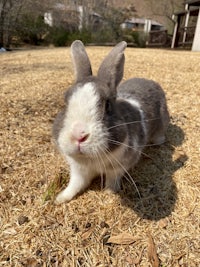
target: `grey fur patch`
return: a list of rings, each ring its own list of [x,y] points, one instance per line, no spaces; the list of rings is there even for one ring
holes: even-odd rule
[[[57,142],[57,141],[60,131],[63,127],[64,118],[65,118],[66,109],[63,109],[62,111],[58,113],[54,121],[52,129],[52,134],[55,141]]]
[[[159,132],[164,134],[169,122],[169,115],[167,109],[165,94],[159,84],[151,80],[140,78],[134,78],[129,80],[128,80],[121,84],[118,89],[118,97],[127,99],[128,98],[135,100],[140,103],[141,108],[144,113],[144,118],[146,126],[147,132],[147,138],[148,142],[152,141],[153,137]]]

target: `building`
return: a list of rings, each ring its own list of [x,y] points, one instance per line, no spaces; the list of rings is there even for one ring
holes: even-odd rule
[[[185,10],[180,12],[175,13],[173,16],[175,23],[172,42],[171,44],[171,48],[178,48],[176,47],[188,48],[192,50],[193,51],[200,51],[200,0],[186,0],[185,5]]]
[[[164,26],[161,24],[153,20],[142,18],[134,18],[127,20],[120,26],[124,29],[130,29],[134,31],[142,31],[147,32],[147,33],[151,31],[162,30],[164,29]]]

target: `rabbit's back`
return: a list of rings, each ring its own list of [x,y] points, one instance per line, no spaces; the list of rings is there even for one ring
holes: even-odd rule
[[[119,86],[117,95],[119,99],[123,99],[127,101],[135,107],[142,111],[144,115],[144,121],[146,125],[147,133],[147,141],[155,143],[162,143],[162,138],[159,137],[164,135],[164,133],[169,123],[169,115],[166,102],[165,94],[163,90],[159,84],[151,80],[146,79],[142,78],[133,78],[124,82]]]
[[[120,84],[119,88],[118,89],[118,96],[121,97],[127,97],[127,96],[140,102],[141,106],[142,104],[145,109],[149,105],[153,104],[155,102],[162,101],[162,98],[165,102],[165,96],[164,92],[159,84],[151,80],[146,79],[142,78],[132,78]]]

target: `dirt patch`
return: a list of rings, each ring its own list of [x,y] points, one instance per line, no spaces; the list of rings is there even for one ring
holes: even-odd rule
[[[186,266],[195,267],[200,266],[200,198],[199,155],[200,143],[199,138],[200,122],[199,118],[200,106],[200,53],[127,48],[126,53],[125,78],[136,77],[146,77],[159,82],[166,92],[171,117],[171,121],[167,134],[167,141],[162,147],[148,147],[132,174],[140,195],[139,196],[135,188],[125,181],[119,194],[109,195],[102,191],[98,178],[85,193],[67,204],[56,206],[52,202],[54,194],[62,187],[63,181],[67,182],[69,176],[67,166],[52,144],[51,135],[52,120],[63,105],[63,92],[73,81],[73,69],[68,48],[62,48],[1,54],[0,91],[0,156],[0,266],[9,266],[145,266]],[[95,74],[101,61],[111,48],[108,47],[87,47]],[[126,236],[134,242],[123,242]],[[113,238],[121,241],[112,243]]]

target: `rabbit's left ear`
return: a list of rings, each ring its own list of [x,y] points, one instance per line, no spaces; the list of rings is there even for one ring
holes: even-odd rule
[[[113,93],[116,93],[116,88],[122,79],[123,78],[124,68],[124,63],[125,59],[124,55],[124,51],[128,44],[124,41],[122,41],[113,48],[103,61],[98,71],[98,77],[107,84]]]
[[[74,66],[76,79],[76,82],[79,82],[92,75],[91,63],[87,54],[85,48],[83,44],[80,40],[77,40],[73,42],[71,46],[71,54]]]

